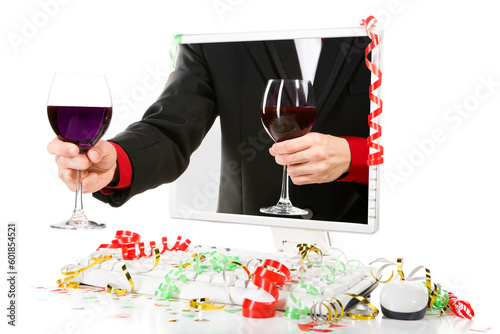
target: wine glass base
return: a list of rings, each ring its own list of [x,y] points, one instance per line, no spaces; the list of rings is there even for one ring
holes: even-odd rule
[[[75,223],[75,222],[68,220],[68,221],[56,224],[51,224],[50,227],[53,228],[60,229],[75,230],[79,230],[83,229],[88,230],[97,230],[106,228],[106,224],[101,224],[91,221],[87,221]]]
[[[300,216],[307,215],[309,212],[306,210],[295,207],[291,205],[276,205],[269,207],[265,208],[261,208],[260,211],[261,213],[277,215],[290,216]]]

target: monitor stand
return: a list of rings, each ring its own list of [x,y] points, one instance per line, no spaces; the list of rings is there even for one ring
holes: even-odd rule
[[[325,231],[306,230],[298,229],[275,227],[271,227],[271,229],[276,249],[286,254],[297,254],[296,245],[298,244],[305,243],[313,245],[322,250],[324,250],[332,246],[329,233]]]

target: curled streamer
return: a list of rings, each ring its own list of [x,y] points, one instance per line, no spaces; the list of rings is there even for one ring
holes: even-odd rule
[[[277,261],[269,259],[263,260],[261,266],[257,267],[253,275],[253,284],[267,292],[273,297],[274,301],[270,302],[261,302],[252,300],[245,298],[242,303],[242,313],[244,317],[251,318],[270,318],[275,316],[276,312],[276,305],[279,298],[279,293],[276,285],[281,285],[288,281],[290,277],[290,271],[286,266]],[[266,268],[271,268],[277,271],[270,270]]]
[[[339,321],[344,317],[344,308],[341,302],[337,298],[331,297],[333,298],[327,298],[313,304],[310,310],[310,314],[311,318],[316,324],[321,325],[328,324]],[[326,309],[326,313],[323,313],[323,309]]]
[[[343,293],[357,299],[360,302],[372,311],[371,313],[362,314],[356,313],[352,311],[347,311],[345,315],[350,318],[358,320],[370,320],[375,319],[378,314],[379,314],[379,310],[365,298],[361,296],[353,294],[347,293]]]
[[[178,34],[174,36],[173,37],[171,41],[169,53],[171,59],[172,67],[173,68],[175,69],[176,61],[177,58],[179,45],[182,39],[183,34]]]
[[[123,260],[129,260],[154,256],[154,262],[151,268],[145,271],[140,271],[140,273],[150,272],[160,263],[160,251],[156,247],[154,242],[150,242],[151,250],[149,255],[146,254],[144,250],[144,243],[140,242],[141,236],[137,233],[124,230],[118,230],[115,234],[115,239],[112,240],[110,244],[101,244],[94,254],[98,254],[101,253],[101,255],[92,257],[92,262],[87,266],[74,271],[61,272],[64,275],[68,277],[58,280],[57,283],[60,287],[69,288],[80,288],[79,284],[74,282],[68,282],[75,278],[83,272],[104,261],[111,259],[113,255],[106,253],[102,254],[102,249],[121,249]],[[130,285],[130,291],[133,291],[135,285],[126,265],[124,264],[121,269]],[[111,284],[107,284],[106,292],[111,293],[115,293],[123,295],[127,292],[127,289],[121,289],[113,287]],[[181,246],[180,241],[180,237],[178,237],[177,242],[174,246],[175,250],[189,246],[190,241],[187,239]],[[140,252],[139,256],[135,255],[136,245],[139,247]]]
[[[125,276],[130,285],[130,291],[134,291],[133,290],[135,287],[135,285],[129,272],[125,264],[121,267],[124,274]],[[125,295],[125,294],[127,291],[127,289],[119,289],[114,287],[110,284],[107,284],[107,288],[106,289],[107,293],[115,293],[121,295]]]
[[[253,277],[252,276],[248,268],[242,264],[236,261],[232,261],[230,262],[225,264],[222,273],[223,271],[223,280],[225,284],[226,290],[228,297],[229,303],[233,303],[232,297],[229,290],[229,284],[227,281],[226,274],[226,270],[231,266],[235,266],[240,267],[245,271],[247,279],[249,280]]]
[[[80,275],[83,271],[87,270],[95,265],[110,259],[112,256],[108,254],[107,254],[103,256],[98,258],[92,258],[93,262],[88,265],[84,267],[74,271],[70,271],[62,272],[61,274],[68,277],[66,277],[57,281],[56,283],[61,287],[61,284],[65,285],[70,284],[72,282],[68,282]]]
[[[189,280],[183,270],[189,267],[192,267],[196,275],[199,275],[208,270],[219,272],[223,271],[224,281],[226,281],[225,274],[226,271],[233,271],[241,266],[246,272],[250,279],[251,275],[248,269],[239,262],[239,258],[235,256],[228,256],[216,251],[194,254],[192,258],[179,263],[176,270],[172,270],[165,275],[165,282],[161,283],[155,292],[155,295],[161,298],[169,300],[172,294],[178,290],[181,284],[185,283]],[[229,300],[231,300],[231,296],[229,294]],[[230,291],[227,289],[228,295]]]
[[[383,146],[376,142],[381,136],[381,131],[382,129],[380,125],[373,120],[381,115],[383,107],[383,101],[376,95],[373,92],[381,86],[382,73],[378,67],[368,59],[368,54],[374,50],[379,45],[380,41],[379,35],[371,31],[371,28],[375,25],[377,21],[375,17],[369,16],[366,20],[362,20],[361,23],[365,28],[367,35],[370,37],[371,41],[365,50],[365,63],[368,68],[378,79],[369,86],[369,99],[378,106],[378,107],[369,114],[368,119],[368,124],[375,132],[367,138],[367,143],[369,147],[375,150],[375,152],[369,154],[367,163],[370,166],[378,165],[383,163]]]
[[[472,319],[475,315],[475,314],[471,306],[467,301],[460,300],[452,293],[450,292],[448,293],[449,297],[449,303],[451,308],[455,315],[467,319]]]
[[[323,258],[323,255],[322,250],[313,245],[302,243],[304,244],[298,244],[297,243],[296,248],[301,258],[303,264],[307,259],[308,264],[312,261],[309,258],[309,254],[312,252],[316,253],[319,257],[319,260],[316,262],[321,262]]]
[[[441,310],[441,314],[445,314],[444,313],[449,307],[449,296],[447,291],[440,287],[437,289],[436,296],[434,302],[429,308],[435,310]]]
[[[291,288],[290,295],[290,299],[294,302],[297,307],[286,307],[285,313],[285,317],[292,319],[299,319],[301,315],[305,315],[309,314],[310,309],[298,299],[294,296],[293,291],[297,289],[304,289],[309,294],[314,296],[318,294],[318,289],[311,285],[305,284],[302,282],[299,284],[295,285]]]
[[[137,233],[124,230],[118,230],[115,235],[115,239],[112,240],[110,244],[101,244],[96,250],[105,249],[121,249],[123,260],[131,260],[151,256],[153,255],[154,251],[157,247],[154,241],[150,241],[150,250],[148,255],[145,250],[145,243],[141,241],[141,236]],[[161,254],[167,251],[185,251],[190,245],[191,241],[188,239],[181,243],[181,236],[178,236],[175,244],[169,249],[166,237],[162,237],[163,248],[160,253]],[[136,251],[138,247],[139,253],[137,256]]]

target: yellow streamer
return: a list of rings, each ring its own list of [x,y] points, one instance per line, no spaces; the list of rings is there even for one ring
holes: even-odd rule
[[[296,248],[302,260],[303,264],[306,259],[310,264],[311,260],[309,258],[309,253],[314,252],[319,256],[319,260],[315,262],[322,262],[323,256],[323,254],[321,250],[315,246],[308,244],[297,244]]]
[[[130,292],[134,291],[135,285],[131,277],[125,264],[122,267],[122,271],[123,271],[131,287]],[[124,295],[127,291],[126,289],[119,289],[115,288],[110,284],[108,284],[107,287],[107,293],[115,293],[120,295]]]
[[[358,320],[370,320],[375,319],[378,314],[379,314],[379,310],[372,304],[366,299],[363,297],[358,295],[347,293],[343,293],[357,299],[364,304],[370,308],[374,312],[367,314],[357,314],[348,311],[345,315],[350,318]]]
[[[339,321],[344,317],[344,308],[341,302],[333,297],[329,299],[324,299],[320,302],[316,303],[311,307],[310,314],[312,319],[316,324],[321,325]],[[321,308],[323,305],[327,310],[327,314],[323,315]],[[340,310],[340,315],[338,314]]]
[[[216,305],[213,303],[203,303],[209,301],[209,298],[197,298],[199,299],[194,299],[189,302],[190,307],[202,310],[218,310],[223,308],[227,305],[218,306],[214,306]]]
[[[84,271],[94,266],[95,265],[110,259],[112,257],[109,253],[104,256],[96,259],[92,257],[93,262],[87,266],[83,268],[79,269],[75,271],[66,272],[62,272],[62,275],[68,276],[70,276],[63,279],[57,280],[57,284],[59,285],[64,282],[70,281],[78,276]]]

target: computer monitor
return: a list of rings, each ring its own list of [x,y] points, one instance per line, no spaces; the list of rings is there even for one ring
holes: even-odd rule
[[[298,242],[305,242],[318,245],[322,247],[327,247],[331,245],[329,232],[375,233],[378,229],[379,221],[379,191],[380,165],[375,164],[368,167],[368,184],[366,190],[365,200],[367,209],[366,219],[362,221],[344,221],[324,219],[307,219],[307,217],[285,217],[263,214],[239,214],[218,212],[219,190],[219,184],[221,177],[221,145],[220,124],[217,119],[201,145],[192,156],[189,167],[180,178],[170,185],[170,215],[174,218],[212,222],[222,222],[236,224],[247,224],[268,226],[272,228],[276,246],[280,250],[287,250]],[[295,31],[285,31],[221,34],[178,35],[174,38],[179,44],[222,43],[285,40],[292,40],[309,38],[368,37],[367,31],[364,26],[356,27]],[[370,62],[378,67],[380,56],[380,44],[369,55]],[[370,114],[379,107],[376,103],[370,102]],[[380,31],[375,27],[371,27],[369,31],[373,31],[380,37]],[[377,132],[372,125],[369,129],[370,136]],[[371,82],[377,81],[377,77],[372,73]],[[380,115],[373,121],[380,125]],[[368,66],[362,60],[357,66]],[[276,200],[278,199],[280,189],[276,189]],[[377,151],[370,148],[370,155]],[[356,51],[364,53],[365,49]],[[365,124],[368,128],[368,117]],[[255,114],[259,114],[259,110],[255,110]],[[377,89],[377,96],[381,90]]]

